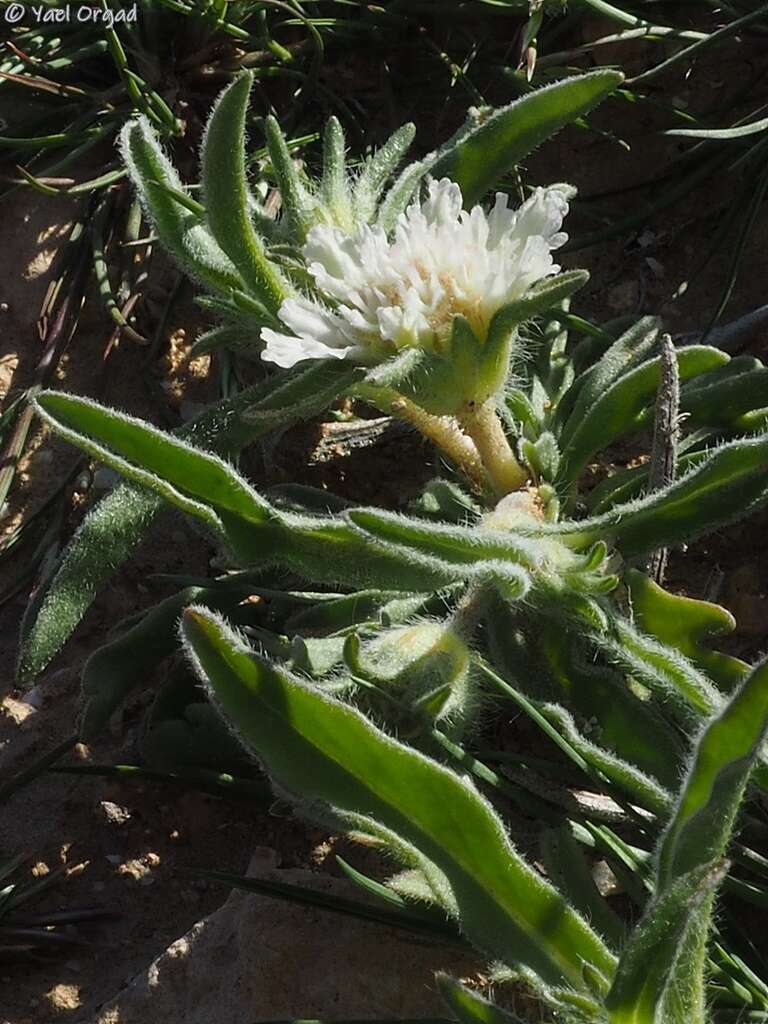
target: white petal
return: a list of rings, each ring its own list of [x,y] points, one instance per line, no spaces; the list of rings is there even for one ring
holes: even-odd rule
[[[542,236],[552,249],[564,243],[568,236],[559,231],[569,208],[565,194],[557,188],[537,188],[533,194],[519,209],[515,220],[514,233],[517,238],[536,235]]]
[[[401,307],[388,306],[379,308],[377,315],[379,331],[384,339],[391,341],[397,345],[403,333],[403,324],[404,312]]]
[[[310,229],[302,251],[308,263],[318,262],[330,275],[341,278],[349,268],[350,262],[354,255],[350,250],[350,237],[338,228],[333,226],[320,224]]]
[[[285,300],[279,310],[279,316],[284,324],[301,337],[332,347],[337,347],[344,344],[342,335],[343,325],[339,317],[330,311],[303,297]]]
[[[488,217],[489,229],[488,248],[495,249],[501,240],[514,226],[516,219],[515,211],[508,207],[508,197],[505,193],[497,192],[495,198],[494,205]]]
[[[284,335],[267,328],[262,330],[261,335],[267,345],[261,355],[263,361],[271,362],[283,368],[289,368],[300,362],[313,359],[323,359],[327,358],[346,359],[353,350],[352,347],[344,348],[333,348],[307,338]]]
[[[518,273],[513,298],[518,298],[534,284],[545,277],[555,272],[555,265],[552,259],[549,246],[544,238],[538,235],[527,238],[519,263]]]
[[[462,194],[459,186],[445,177],[437,182],[431,181],[428,188],[428,199],[421,205],[421,212],[427,223],[440,225],[449,224],[457,220],[462,210]]]

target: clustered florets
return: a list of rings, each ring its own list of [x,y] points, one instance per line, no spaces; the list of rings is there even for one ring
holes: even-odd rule
[[[507,196],[499,192],[489,213],[479,206],[464,212],[460,187],[447,179],[430,182],[426,200],[413,203],[398,220],[391,240],[380,227],[363,224],[350,234],[338,227],[324,224],[311,229],[302,252],[315,286],[315,297],[293,296],[282,303],[278,317],[293,334],[263,329],[265,347],[262,358],[286,368],[307,359],[338,358],[364,364],[376,363],[408,346],[439,352],[449,338],[454,315],[464,315],[482,342],[494,312],[521,297],[534,283],[561,270],[550,254],[568,239],[560,229],[569,208],[565,187],[538,188],[518,210],[509,209]]]

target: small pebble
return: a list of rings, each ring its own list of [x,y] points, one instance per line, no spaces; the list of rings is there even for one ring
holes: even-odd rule
[[[74,487],[75,492],[80,493],[84,493],[88,491],[91,485],[91,473],[87,470],[85,470],[77,476]]]
[[[128,823],[131,819],[131,813],[128,809],[110,801],[100,801],[99,805],[108,823],[113,825],[122,826]]]
[[[93,489],[98,492],[103,492],[111,490],[119,480],[119,476],[114,470],[109,467],[99,467],[96,471],[93,477]]]

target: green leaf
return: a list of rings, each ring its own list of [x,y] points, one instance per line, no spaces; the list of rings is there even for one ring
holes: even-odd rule
[[[560,706],[551,704],[542,706],[542,715],[553,725],[565,744],[584,762],[592,769],[592,775],[600,781],[610,783],[609,793],[620,801],[624,793],[632,803],[659,816],[667,816],[671,802],[671,794],[656,782],[654,774],[639,770],[631,761],[584,736],[579,730],[571,714]]]
[[[650,462],[640,465],[618,470],[599,484],[584,497],[589,508],[597,514],[603,513],[619,503],[626,503],[641,496],[648,491],[648,482],[650,475]],[[706,449],[680,455],[677,461],[677,477],[682,478],[689,471],[707,460],[710,454]]]
[[[436,153],[420,161],[410,164],[403,169],[384,197],[379,207],[375,224],[388,234],[393,230],[399,217],[405,210],[417,191],[424,177],[430,172],[436,159]]]
[[[378,590],[362,590],[301,609],[290,618],[286,624],[286,629],[306,632],[321,633],[329,632],[371,621],[380,621],[381,612],[393,599],[405,597],[405,593],[396,591],[386,591]]]
[[[415,552],[409,553],[387,543],[374,543],[341,519],[274,513],[270,519],[261,523],[247,521],[220,510],[219,515],[221,526],[231,547],[244,564],[263,567],[279,565],[289,569],[300,577],[323,585],[428,592],[456,583],[467,575],[449,562]]]
[[[677,879],[702,866],[710,869],[724,854],[745,789],[768,729],[768,662],[762,662],[744,681],[732,698],[708,724],[697,742],[691,766],[680,796],[678,806],[661,841],[658,857],[658,881],[662,890]]]
[[[394,171],[413,141],[417,130],[413,124],[407,123],[399,129],[370,157],[366,158],[354,188],[353,202],[356,217],[365,222],[372,220],[381,194],[387,181]]]
[[[738,372],[738,367],[734,367],[734,373],[726,375],[715,375],[710,384],[707,377],[702,378],[701,385],[695,389],[684,390],[681,396],[680,411],[689,414],[690,421],[696,425],[739,428],[741,417],[755,410],[762,409],[768,404],[768,368],[763,367],[751,368],[744,372]],[[730,369],[730,364],[725,368]]]
[[[661,359],[656,357],[620,377],[597,398],[572,432],[563,447],[560,475],[561,482],[570,482],[576,479],[592,455],[621,437],[637,430],[649,420],[653,413],[653,401],[658,390],[661,373]],[[729,357],[717,349],[706,346],[690,346],[676,351],[680,377],[683,381],[706,372],[727,362]]]
[[[596,724],[600,744],[617,753],[673,791],[677,788],[682,750],[677,734],[653,703],[639,697],[627,686],[623,677],[610,667],[596,663],[590,649],[583,649],[574,638],[555,623],[545,622],[535,624],[534,632],[547,667],[559,690],[559,701],[567,700],[569,706],[576,709],[583,718]]]
[[[255,401],[243,406],[242,420],[246,434],[253,438],[284,428],[292,423],[309,419],[328,408],[344,392],[351,389],[364,374],[364,370],[356,367],[342,369],[323,361],[317,361],[308,366],[303,366],[298,374],[281,375],[279,380],[272,379],[270,388],[261,389]]]
[[[62,435],[112,465],[134,482],[150,487],[183,509],[215,525],[204,509],[225,510],[248,520],[261,523],[270,517],[271,508],[259,494],[222,459],[215,455],[203,452],[187,443],[136,418],[101,406],[90,400],[61,392],[49,391],[38,396],[36,407],[43,418]]]
[[[119,483],[89,514],[64,551],[49,577],[41,582],[25,616],[19,660],[19,674],[22,679],[31,679],[44,668],[66,641],[91,603],[99,588],[130,555],[147,532],[162,506],[161,497],[129,483]],[[223,456],[231,456],[263,434],[316,414],[329,405],[356,378],[356,370],[351,373],[317,362],[309,367],[299,367],[281,376],[278,382],[272,377],[203,412],[200,417],[178,429],[176,434],[200,448],[216,451]],[[243,420],[242,413],[247,409],[252,419],[247,423]]]
[[[614,663],[620,665],[634,678],[647,687],[661,700],[675,709],[678,715],[692,727],[703,717],[712,714],[721,702],[721,696],[709,679],[675,649],[659,642],[636,629],[630,622],[614,611],[610,618],[609,627],[604,632],[592,631],[591,638],[598,648],[606,652]]]
[[[636,623],[647,634],[676,649],[710,677],[725,692],[731,691],[751,671],[748,664],[732,656],[711,649],[706,645],[714,639],[732,632],[736,624],[732,615],[725,609],[713,603],[667,592],[643,573],[630,568],[625,577],[629,590],[633,615]]]
[[[312,224],[311,209],[311,199],[296,168],[284,135],[277,120],[270,115],[265,121],[266,139],[273,170],[278,184],[282,201],[282,210],[294,243],[302,245]]]
[[[195,214],[173,198],[173,193],[183,192],[184,188],[175,169],[163,152],[150,124],[144,116],[125,125],[120,137],[122,155],[134,184],[162,243],[189,274],[207,286],[224,291],[243,288],[243,282],[236,268]]]
[[[486,114],[479,112],[442,148],[430,172],[436,177],[446,176],[459,183],[466,208],[473,206],[509,171],[560,129],[590,111],[618,87],[624,78],[621,73],[609,70],[600,70],[554,83],[534,91],[504,107]]]
[[[389,512],[361,508],[347,511],[346,518],[360,530],[380,540],[400,545],[428,556],[436,557],[457,565],[495,560],[512,562],[530,569],[539,568],[546,556],[546,549],[525,537],[499,530],[486,530],[470,532],[460,526],[426,522]]]
[[[664,998],[667,985],[685,941],[688,930],[703,906],[707,908],[711,894],[723,878],[723,868],[706,865],[681,876],[659,897],[655,899],[633,932],[620,958],[611,989],[606,998],[608,1024],[661,1024],[657,1012]],[[689,1024],[704,1024],[691,1014]],[[683,1024],[682,1021],[667,1021],[663,1024]]]
[[[216,532],[223,534],[236,556],[246,564],[265,566],[280,564],[315,582],[398,589],[431,590],[456,581],[462,575],[438,559],[412,557],[404,560],[402,552],[369,542],[344,521],[279,513],[226,462],[134,418],[106,409],[91,401],[56,392],[44,392],[36,403],[41,414],[64,437],[192,516],[200,519]]]
[[[49,575],[43,579],[26,610],[22,625],[17,674],[22,681],[31,680],[46,667],[68,639],[82,618],[100,588],[129,556],[149,530],[163,503],[158,496],[126,483],[120,483],[112,492],[104,497],[89,514],[70,541]]]
[[[557,524],[519,524],[516,528],[519,533],[537,536],[556,536],[575,549],[582,549],[601,540],[616,544],[625,555],[634,555],[690,540],[744,517],[768,499],[768,434],[736,440],[713,449],[703,463],[669,486],[637,500],[617,505],[601,516],[579,521],[565,520]]]
[[[331,116],[326,125],[323,137],[323,169],[319,192],[335,223],[350,232],[354,230],[356,224],[352,209],[352,198],[348,181],[346,162],[346,145],[343,129],[337,118]]]
[[[254,230],[250,213],[245,146],[245,122],[253,76],[251,72],[243,72],[218,96],[206,129],[202,147],[202,182],[208,223],[214,237],[241,274],[247,290],[254,293],[271,313],[276,313],[281,303],[288,295],[289,289],[267,257],[261,240]]]
[[[281,789],[300,799],[306,807],[323,806],[352,823],[371,821],[433,865],[450,888],[450,901],[469,940],[510,963],[519,962],[539,974],[545,982],[583,988],[582,964],[585,960],[607,975],[613,972],[614,958],[593,931],[514,850],[492,806],[460,776],[380,731],[356,710],[337,701],[255,656],[223,623],[202,609],[189,609],[182,630],[201,677],[208,679],[215,699]]]
[[[547,312],[587,284],[589,280],[589,272],[585,270],[571,270],[539,281],[518,300],[500,309],[494,318],[489,329],[489,342],[495,332],[501,332]]]
[[[596,402],[615,381],[651,355],[658,339],[660,323],[655,317],[644,317],[621,334],[589,369],[584,369],[576,363],[580,370],[571,386],[559,402],[556,412],[558,421],[562,426],[559,434],[561,445],[567,444],[572,434]],[[592,344],[593,339],[588,339],[573,353],[576,362],[585,344]]]
[[[435,975],[439,992],[444,1001],[460,1024],[523,1024],[520,1018],[497,1006],[443,972],[439,972]]]

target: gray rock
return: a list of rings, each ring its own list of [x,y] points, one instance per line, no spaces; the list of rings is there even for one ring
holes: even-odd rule
[[[218,911],[201,921],[165,951],[86,1024],[253,1024],[261,1020],[292,1018],[408,1018],[447,1015],[433,981],[435,970],[443,969],[458,977],[477,972],[481,964],[470,953],[420,940],[406,932],[349,917],[235,891]],[[345,881],[303,870],[266,870],[261,877],[303,885],[360,899],[360,892]]]

